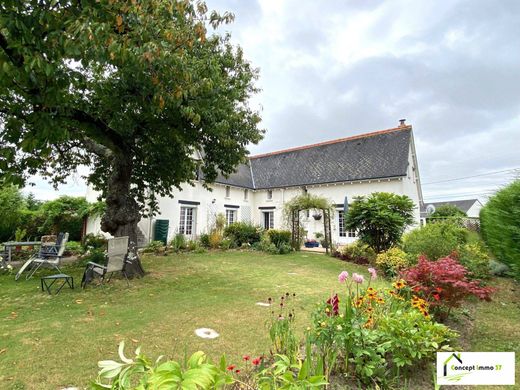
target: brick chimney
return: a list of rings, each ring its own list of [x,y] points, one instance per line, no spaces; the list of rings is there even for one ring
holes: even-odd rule
[[[399,127],[405,127],[406,125],[405,123],[406,119],[400,119],[399,122]]]

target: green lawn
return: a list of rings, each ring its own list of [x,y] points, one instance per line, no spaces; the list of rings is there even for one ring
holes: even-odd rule
[[[169,357],[182,358],[182,354],[202,350],[215,358],[224,352],[232,359],[238,359],[244,354],[259,354],[268,351],[269,343],[264,324],[272,309],[254,305],[271,297],[277,297],[287,292],[297,294],[299,328],[303,329],[314,304],[338,288],[337,275],[342,269],[367,275],[366,268],[343,262],[322,255],[302,252],[283,256],[272,256],[255,252],[229,252],[150,257],[143,259],[144,267],[149,273],[144,279],[131,281],[129,289],[123,280],[114,280],[105,287],[90,287],[85,291],[63,289],[58,296],[49,296],[39,290],[39,278],[15,282],[13,276],[0,276],[0,389],[55,389],[67,386],[85,386],[97,373],[97,360],[117,357],[117,346],[122,339],[132,348],[142,344],[145,353],[153,357],[163,354]],[[474,334],[470,335],[473,350],[519,350],[518,324],[520,317],[518,302],[511,294],[494,302],[478,304],[475,314]],[[222,335],[214,340],[199,339],[193,331],[200,327],[211,327]],[[79,285],[81,268],[70,267],[64,271],[72,274]],[[502,331],[501,327],[505,322],[509,325]],[[508,281],[500,284],[515,286]]]
[[[366,269],[317,254],[299,253],[283,256],[271,256],[254,252],[218,252],[211,253],[144,258],[144,268],[151,273],[142,279],[132,281],[129,289],[123,280],[114,280],[105,288],[97,287],[73,291],[65,289],[57,296],[49,296],[39,290],[39,278],[15,282],[13,277],[0,276],[0,350],[4,350],[0,355],[0,388],[22,388],[55,389],[60,386],[85,384],[96,375],[98,359],[116,358],[117,346],[122,339],[130,346],[142,345],[144,352],[152,356],[163,354],[182,358],[184,351],[193,352],[201,349],[214,358],[224,352],[234,359],[247,353],[259,354],[267,351],[269,344],[264,324],[271,310],[254,304],[289,292],[296,292],[298,306],[304,307],[307,314],[316,302],[338,287],[337,276],[342,269],[366,273]],[[211,327],[222,335],[214,340],[201,339],[194,335],[194,330],[200,327]],[[79,285],[81,269],[71,267],[65,271],[71,273]],[[303,327],[305,318],[298,318]]]

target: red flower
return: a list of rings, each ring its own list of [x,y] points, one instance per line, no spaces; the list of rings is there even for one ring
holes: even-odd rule
[[[440,299],[440,295],[436,293],[434,295],[433,293],[433,298],[437,301],[441,300]]]
[[[333,315],[337,316],[339,313],[339,298],[337,294],[335,294],[335,295],[327,300],[327,304],[332,306],[332,313]],[[328,316],[332,315],[329,313],[327,313]]]
[[[244,361],[249,361],[250,360],[250,356],[248,355],[244,355],[243,358]]]
[[[440,293],[441,292],[444,290],[440,287],[436,287],[436,291]]]
[[[257,357],[259,358],[256,358],[252,360],[252,364],[255,366],[259,365],[261,361],[261,357]]]
[[[234,371],[236,372],[234,373],[238,373],[237,374],[241,372],[242,371],[238,369]]]
[[[417,286],[413,288],[413,289],[414,292],[418,292],[422,289],[418,286]]]
[[[232,371],[234,370],[236,366],[234,365],[229,365],[227,368],[228,371]]]

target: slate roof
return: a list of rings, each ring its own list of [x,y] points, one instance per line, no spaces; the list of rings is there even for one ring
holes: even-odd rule
[[[472,206],[477,202],[480,200],[476,199],[468,199],[466,200],[458,200],[438,202],[432,202],[424,203],[422,207],[421,208],[421,216],[427,216],[426,209],[427,205],[432,205],[436,208],[443,205],[451,205],[455,206],[465,213],[467,213]]]
[[[249,162],[238,167],[236,172],[227,178],[221,176],[215,181],[224,184],[254,189],[264,189],[363,180],[405,176],[407,172],[409,149],[412,127],[407,125],[401,127],[334,140],[250,157]]]

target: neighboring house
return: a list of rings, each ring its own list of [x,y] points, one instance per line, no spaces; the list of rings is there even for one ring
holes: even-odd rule
[[[284,220],[283,209],[285,202],[305,192],[325,197],[336,206],[332,222],[333,241],[341,245],[356,240],[356,232],[345,230],[343,223],[343,207],[346,196],[350,203],[354,197],[382,191],[409,196],[417,206],[415,222],[419,224],[422,195],[412,128],[401,121],[400,127],[304,146],[249,157],[249,163],[238,167],[235,173],[227,178],[221,176],[211,185],[212,191],[205,189],[200,181],[184,187],[182,191],[175,190],[172,197],[158,199],[159,215],[152,220],[143,218],[138,225],[146,240],[152,240],[154,220],[165,219],[169,221],[168,240],[178,233],[193,237],[209,231],[218,213],[224,214],[228,223],[239,221],[251,222],[266,229],[277,229],[288,228]],[[315,232],[323,232],[323,220],[315,221],[312,209],[309,213],[302,212],[301,220],[309,238],[314,238]],[[87,233],[100,233],[99,218],[88,220]],[[88,201],[94,201],[97,194],[90,190],[87,196]]]
[[[445,205],[452,205],[456,207],[460,210],[466,213],[467,217],[472,218],[479,218],[480,211],[483,206],[481,202],[477,199],[469,199],[465,200],[455,200],[451,201],[435,202],[425,203],[421,209],[421,219],[424,219],[428,217],[428,211],[433,212],[440,206]]]

